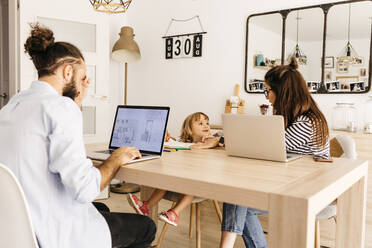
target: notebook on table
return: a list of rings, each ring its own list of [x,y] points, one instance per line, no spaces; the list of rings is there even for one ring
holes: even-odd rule
[[[135,147],[140,151],[142,158],[131,161],[134,162],[158,158],[162,155],[163,147],[169,114],[169,107],[141,106],[122,105],[117,107],[116,113],[111,134],[109,146],[107,150],[93,151],[87,153],[88,157],[95,160],[106,160],[111,154],[116,149],[122,146],[131,146]]]

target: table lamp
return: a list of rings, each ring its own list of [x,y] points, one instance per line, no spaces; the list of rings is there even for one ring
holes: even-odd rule
[[[112,52],[112,58],[117,61],[125,63],[125,68],[124,91],[124,104],[127,105],[127,63],[139,60],[141,57],[140,50],[137,44],[134,40],[134,33],[132,28],[128,26],[121,27],[120,38],[116,42],[113,47]],[[110,188],[112,192],[119,193],[126,193],[137,192],[141,189],[138,185],[129,183],[121,183],[119,184],[113,185],[112,184]]]

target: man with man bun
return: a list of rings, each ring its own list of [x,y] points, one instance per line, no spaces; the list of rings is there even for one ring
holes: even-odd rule
[[[82,115],[79,107],[85,96],[89,81],[86,75],[86,67],[83,55],[78,48],[68,42],[55,42],[53,32],[49,29],[34,23],[31,27],[31,33],[24,46],[25,52],[29,54],[38,73],[38,80],[33,82],[30,88],[19,93],[12,98],[7,105],[0,110],[0,162],[9,168],[18,179],[25,193],[38,243],[41,248],[90,248],[133,247],[149,247],[155,237],[156,227],[150,218],[134,214],[120,213],[110,213],[107,207],[100,207],[100,212],[91,204],[102,189],[106,187],[121,166],[125,165],[131,160],[141,156],[135,147],[120,147],[98,168],[94,167],[91,160],[87,160],[82,131]]]

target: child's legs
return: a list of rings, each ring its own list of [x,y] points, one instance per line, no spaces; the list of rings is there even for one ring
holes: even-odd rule
[[[150,198],[147,202],[147,205],[149,209],[156,205],[159,201],[163,198],[167,191],[165,190],[160,189],[156,189],[153,193]]]
[[[188,195],[183,195],[183,196],[180,201],[179,201],[174,209],[174,210],[177,214],[178,216],[182,210],[192,203],[192,202],[194,198],[194,196]]]

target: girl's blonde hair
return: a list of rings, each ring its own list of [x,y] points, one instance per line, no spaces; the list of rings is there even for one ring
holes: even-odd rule
[[[209,117],[204,113],[200,112],[196,112],[196,113],[191,114],[185,119],[183,123],[181,132],[180,141],[185,142],[193,142],[192,135],[192,125],[195,121],[199,121],[200,120],[202,116],[207,120],[209,121]]]

